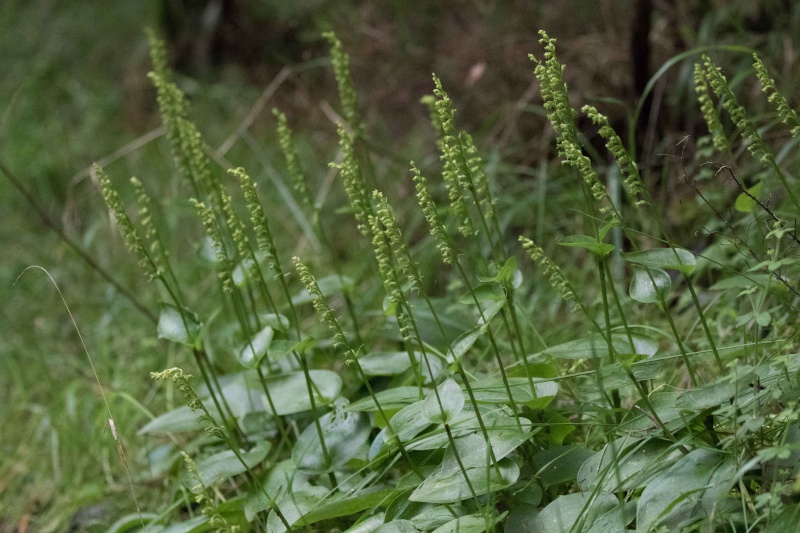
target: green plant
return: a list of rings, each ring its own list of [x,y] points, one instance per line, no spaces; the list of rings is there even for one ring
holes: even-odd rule
[[[188,404],[151,420],[140,433],[166,439],[163,472],[185,465],[190,476],[171,479],[186,488],[146,526],[149,532],[167,527],[269,530],[434,531],[595,531],[684,529],[761,530],[792,523],[797,506],[799,356],[795,352],[796,290],[794,248],[799,243],[791,222],[799,213],[786,156],[775,156],[718,69],[706,56],[694,71],[700,105],[716,146],[746,169],[763,164],[759,183],[747,186],[728,165],[715,172],[736,184],[735,219],[714,208],[710,223],[722,225],[733,247],[714,246],[696,255],[675,242],[627,147],[596,108],[586,106],[623,178],[629,203],[615,203],[607,191],[600,166],[589,158],[570,103],[554,41],[542,32],[543,57],[532,57],[559,156],[582,193],[582,232],[557,241],[576,267],[562,268],[543,244],[520,235],[523,250],[542,272],[540,277],[518,264],[516,244],[493,196],[493,185],[471,135],[456,128],[454,107],[438,78],[428,102],[438,142],[446,206],[437,205],[438,192],[424,176],[437,170],[410,164],[421,212],[441,259],[417,260],[428,240],[409,241],[385,192],[369,190],[372,183],[382,184],[360,116],[345,52],[333,33],[328,35],[346,123],[338,126],[340,157],[336,164],[357,229],[373,256],[358,274],[348,278],[329,247],[331,234],[310,194],[285,116],[276,111],[281,146],[303,216],[323,250],[296,258],[276,245],[279,227],[262,205],[257,184],[244,169],[231,170],[229,181],[212,166],[183,94],[169,76],[163,44],[150,35],[159,106],[176,166],[188,185],[214,259],[219,291],[198,315],[187,308],[189,287],[177,274],[141,181],[135,180],[139,221],[130,220],[111,180],[99,169],[105,198],[129,249],[165,298],[158,322],[158,337],[185,347],[203,381],[194,386],[177,367],[159,374],[183,394]],[[797,133],[797,119],[757,57],[757,73],[780,119]],[[564,300],[552,319],[565,328],[546,327],[526,301],[533,290]],[[731,151],[733,133],[726,134],[717,107],[725,109],[756,162]],[[680,159],[685,181],[704,198],[702,187]],[[133,514],[120,520],[117,531],[143,520]],[[624,261],[631,281],[616,272],[611,261]],[[431,278],[447,282],[447,291],[433,292]],[[606,242],[618,231],[623,249]],[[245,206],[229,191],[238,184]]]

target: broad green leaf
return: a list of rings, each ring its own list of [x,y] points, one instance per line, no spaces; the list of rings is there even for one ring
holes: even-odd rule
[[[499,441],[513,432],[517,435],[528,433],[523,441],[536,431],[529,433],[531,424],[528,419],[512,417],[510,409],[505,406],[481,406],[481,416],[483,423],[486,428],[493,446],[499,445]],[[429,450],[438,449],[448,445],[449,440],[444,426],[439,425],[426,433],[417,437],[406,445],[406,449]],[[457,439],[462,436],[481,431],[479,422],[475,413],[472,409],[466,408],[449,424],[452,436]]]
[[[403,351],[396,351],[394,352],[381,352],[368,354],[358,358],[358,361],[365,374],[369,376],[389,376],[401,374],[411,367],[411,361],[407,352]]]
[[[345,533],[373,533],[384,524],[385,518],[384,513],[380,512],[362,520],[344,532]]]
[[[567,342],[563,344],[551,347],[541,353],[563,359],[588,359],[608,357],[609,353],[607,341],[601,335],[593,335],[589,337]],[[634,344],[632,348],[625,334],[612,334],[612,344],[616,352],[621,355],[631,355],[635,353],[651,357],[657,352],[658,344],[650,339],[637,335],[632,336]]]
[[[317,506],[319,502],[327,496],[328,490],[320,486],[307,485],[297,491],[293,491],[278,500],[277,505],[291,527],[303,516]],[[269,533],[284,533],[286,528],[273,509],[269,514],[267,519],[266,530]]]
[[[503,421],[502,427],[494,420],[492,427],[486,427],[490,445],[495,457],[498,461],[507,456],[534,435],[539,430],[530,431],[530,422],[522,425],[523,429],[519,429],[512,420]],[[489,447],[482,434],[478,432],[465,435],[454,440],[461,461],[465,468],[472,468],[485,467],[493,464],[489,452]]]
[[[507,513],[501,515],[492,517],[488,519],[482,515],[472,515],[462,516],[454,519],[434,530],[433,533],[482,533],[504,518]]]
[[[452,503],[464,500],[472,497],[469,487],[462,473],[457,467],[445,469],[445,463],[423,482],[408,498],[413,501],[421,501],[433,503]],[[488,469],[484,466],[466,469],[466,471],[476,495],[481,495],[502,490],[514,484],[519,477],[520,470],[516,463],[508,458],[500,460],[498,464],[500,475],[494,467]],[[455,460],[448,462],[446,451],[445,462],[455,464]]]
[[[127,531],[138,531],[141,527],[143,520],[147,525],[147,522],[155,520],[159,518],[160,514],[143,512],[141,513],[132,513],[124,516],[118,519],[107,529],[105,533],[123,533]]]
[[[479,281],[486,283],[495,283],[504,284],[512,279],[517,269],[517,260],[516,256],[511,256],[506,261],[502,267],[498,271],[497,275],[491,278],[478,276]]]
[[[754,211],[757,205],[757,203],[754,198],[758,198],[763,187],[763,181],[760,181],[751,187],[745,192],[740,193],[736,198],[734,207],[737,211],[745,213],[750,213]]]
[[[266,493],[275,498],[282,498],[289,492],[297,492],[308,486],[308,475],[297,470],[296,465],[290,460],[284,460],[270,469],[262,485],[251,487],[250,491],[244,505],[244,511],[247,519],[250,523],[257,513],[270,509],[270,504],[267,498]]]
[[[609,253],[615,249],[614,245],[609,244],[598,241],[595,237],[584,235],[573,235],[559,239],[557,244],[567,247],[577,247],[585,249],[589,251],[600,259],[605,258]]]
[[[306,513],[297,523],[298,526],[309,525],[325,520],[346,516],[351,516],[362,511],[378,507],[387,502],[389,498],[397,492],[396,490],[388,489],[381,490],[369,489],[358,491],[352,496],[337,497],[324,500],[315,508]]]
[[[558,391],[558,386],[556,382],[533,379],[535,395],[531,390],[530,383],[527,378],[518,377],[516,378],[507,378],[508,385],[513,399],[517,404],[523,404],[533,409],[544,409],[556,395]],[[499,404],[509,403],[508,392],[502,378],[489,378],[470,384],[475,398],[478,403]]]
[[[634,267],[634,271],[630,286],[630,295],[632,299],[642,303],[653,303],[664,302],[671,288],[671,279],[668,273],[662,269],[654,268],[649,269]]]
[[[437,387],[435,392],[432,392],[423,403],[422,414],[426,418],[432,423],[442,423],[446,424],[453,420],[454,417],[460,413],[464,406],[465,401],[463,392],[460,387],[452,378],[448,378]]]
[[[196,533],[206,531],[213,529],[208,522],[210,520],[205,516],[198,516],[182,522],[172,524],[164,528],[148,528],[146,531],[156,533]]]
[[[644,251],[625,253],[622,254],[623,259],[631,263],[650,268],[654,268],[678,270],[684,274],[689,274],[695,269],[696,261],[694,254],[682,248],[658,248]]]
[[[182,309],[162,302],[157,329],[158,338],[167,340],[188,346],[194,348],[199,341],[199,335],[202,326],[196,315],[186,309]]]
[[[580,386],[578,390],[583,393],[597,393],[601,385],[603,389],[609,390],[618,389],[632,384],[631,379],[620,363],[612,363],[606,362],[597,370],[598,374],[597,379],[585,385]],[[630,365],[630,370],[636,380],[643,381],[655,379],[659,377],[664,365],[662,360],[643,360]]]
[[[384,524],[374,530],[374,533],[419,533],[419,531],[410,520],[398,519]]]
[[[266,355],[272,341],[274,334],[273,328],[269,326],[265,326],[262,330],[257,333],[246,343],[239,349],[239,361],[244,367],[252,369],[257,367],[265,355]]]
[[[246,452],[239,452],[245,463],[244,465],[235,454],[233,450],[226,450],[200,460],[196,464],[202,483],[206,488],[223,479],[232,477],[246,471],[248,467],[253,468],[264,460],[271,447],[271,442],[263,441],[257,444],[250,450]]]
[[[582,491],[591,492],[599,486],[602,491],[611,493],[621,491],[635,490],[646,486],[653,478],[661,473],[683,455],[672,443],[657,439],[634,440],[628,437],[623,437],[610,443],[583,463],[578,474],[578,484]]]
[[[292,449],[292,458],[299,470],[318,474],[330,472],[342,466],[357,455],[369,437],[370,427],[368,418],[360,412],[347,412],[337,409],[319,418],[327,455],[323,450],[316,424],[312,423],[303,431]]]
[[[236,265],[232,272],[232,280],[237,287],[241,287],[249,280],[252,267],[253,269],[254,263],[252,257],[248,257]],[[266,252],[258,251],[255,253],[257,265],[263,265],[267,256]]]
[[[453,519],[454,513],[460,516],[466,514],[466,508],[458,504],[445,506],[425,503],[413,502],[409,503],[425,510],[420,511],[414,510],[414,516],[410,519],[419,530],[431,530],[439,527],[449,522]]]
[[[568,533],[574,531],[583,531],[601,516],[618,506],[619,502],[614,495],[603,493],[574,493],[560,496],[544,508],[531,522],[529,531],[540,531],[550,533]]]
[[[502,308],[506,302],[505,297],[501,300],[493,302],[484,309],[482,315],[477,326],[465,332],[454,341],[450,349],[446,354],[448,363],[452,363],[461,359],[461,357],[469,351],[478,339],[488,329],[488,324],[492,319]]]
[[[531,460],[531,465],[537,476],[545,486],[550,486],[575,481],[582,465],[594,453],[587,449],[579,446],[556,446],[537,453]]]
[[[401,409],[411,404],[421,400],[420,391],[424,396],[429,393],[431,389],[423,388],[421,392],[419,387],[412,387],[398,387],[378,392],[375,395],[382,408],[388,410]],[[348,405],[344,410],[353,411],[377,411],[377,407],[374,400],[370,395]]]
[[[637,516],[637,528],[644,532],[653,529],[658,525],[677,531],[702,517],[707,517],[713,514],[719,500],[727,493],[735,482],[734,474],[737,468],[737,459],[732,455],[724,454],[715,450],[702,448],[695,450],[682,457],[666,471],[651,481],[645,488],[639,500]]]
[[[204,423],[199,421],[200,414],[192,411],[188,406],[183,406],[167,412],[157,417],[149,422],[137,432],[137,435],[141,435],[153,433],[175,433],[199,430],[204,427]],[[204,402],[210,413],[217,419],[219,419],[219,413],[211,402]]]
[[[303,412],[311,409],[311,400],[309,396],[304,374],[300,371],[266,376],[265,381],[277,415],[282,416]],[[316,405],[326,405],[332,403],[339,395],[342,385],[341,377],[334,372],[325,370],[309,370],[313,384],[312,388]],[[248,373],[247,386],[255,390],[263,390],[257,375]],[[261,395],[264,409],[271,413],[272,409],[263,391]]]

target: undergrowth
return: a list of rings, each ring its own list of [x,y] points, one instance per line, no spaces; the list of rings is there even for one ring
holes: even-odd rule
[[[387,187],[393,177],[381,175],[349,72],[348,57],[334,34],[327,34],[340,95],[339,153],[332,166],[349,201],[345,207],[320,203],[294,146],[288,118],[275,110],[293,216],[304,229],[299,254],[285,247],[287,224],[264,207],[261,198],[275,194],[241,167],[219,173],[190,114],[189,103],[168,72],[164,45],[150,35],[154,85],[171,152],[205,235],[202,258],[217,276],[216,290],[177,274],[182,255],[171,251],[147,182],[131,179],[137,207],[125,207],[118,191],[125,187],[95,168],[117,230],[162,299],[157,336],[182,347],[192,361],[154,374],[169,395],[181,395],[186,405],[156,417],[139,431],[153,441],[147,458],[149,476],[169,482],[172,497],[163,506],[122,517],[111,530],[184,531],[527,531],[790,531],[798,512],[800,428],[798,424],[797,283],[795,220],[800,212],[791,164],[800,121],[756,56],[756,76],[777,118],[754,120],[738,101],[721,70],[705,55],[694,68],[698,102],[711,134],[696,143],[697,160],[684,158],[689,139],[674,150],[684,184],[708,205],[709,220],[703,231],[718,237],[710,247],[694,251],[675,239],[628,146],[594,106],[580,110],[598,127],[612,165],[579,132],[553,39],[542,33],[543,52],[531,56],[560,159],[579,197],[580,228],[554,243],[536,242],[537,228],[518,229],[499,208],[493,181],[472,137],[456,126],[454,105],[436,76],[426,103],[438,138],[439,161],[408,164],[419,210],[395,211]],[[352,272],[345,271],[336,256],[343,243],[361,258]],[[613,181],[625,190],[622,200],[608,192]],[[764,135],[766,120],[771,132],[783,127],[789,135]],[[545,300],[556,312],[538,313]],[[429,235],[414,230],[424,219]]]

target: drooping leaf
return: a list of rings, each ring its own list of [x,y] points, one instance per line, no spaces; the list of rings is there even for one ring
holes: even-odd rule
[[[607,493],[574,493],[560,496],[544,508],[533,520],[529,526],[531,531],[545,531],[549,533],[568,533],[572,531],[581,531],[595,522],[597,518],[617,507],[619,502],[615,496]],[[580,522],[583,527],[575,527]]]
[[[567,247],[576,247],[585,249],[601,259],[606,257],[612,251],[616,248],[614,245],[601,242],[594,237],[586,235],[573,235],[559,239],[558,244]]]
[[[436,503],[449,503],[461,501],[472,497],[468,483],[459,469],[455,460],[447,461],[447,451],[445,461],[441,467],[423,481],[411,495],[409,500]],[[466,469],[467,474],[476,495],[481,495],[505,489],[515,483],[519,477],[519,468],[516,463],[508,458],[504,458],[498,464],[500,475],[494,467],[488,469],[484,466]],[[444,467],[447,462],[448,468]],[[453,470],[452,464],[456,465]]]
[[[366,416],[359,412],[346,412],[340,409],[336,409],[319,418],[322,436],[327,454],[323,450],[323,446],[315,424],[310,424],[299,437],[292,450],[292,458],[299,470],[318,474],[330,472],[340,467],[356,456],[369,437],[370,425]]]
[[[736,457],[710,449],[697,449],[682,457],[666,471],[651,481],[645,488],[639,500],[637,516],[637,527],[644,531],[651,530],[657,525],[665,526],[670,530],[677,531],[698,519],[713,514],[720,498],[728,493],[735,480],[733,476],[737,467]]]
[[[647,269],[635,267],[630,287],[630,295],[632,299],[644,303],[653,303],[664,302],[671,288],[671,279],[668,273],[661,269],[655,268]]]
[[[650,268],[668,269],[677,270],[685,274],[689,274],[695,269],[696,261],[694,254],[682,248],[658,248],[654,249],[627,253],[623,253],[622,256],[628,262]]]
[[[233,450],[225,450],[197,461],[196,466],[203,485],[207,487],[223,479],[232,477],[243,473],[249,468],[253,468],[264,460],[271,447],[271,443],[267,441],[263,441],[256,444],[251,450],[244,452],[240,452],[240,456],[244,461],[244,465],[236,455]]]
[[[199,341],[198,339],[202,326],[196,315],[184,308],[179,308],[170,304],[162,303],[157,328],[157,332],[158,338],[167,340],[194,348]]]
[[[448,423],[462,411],[465,402],[464,395],[459,385],[452,378],[448,378],[437,387],[435,392],[432,392],[423,403],[422,414],[426,418],[432,423]]]
[[[257,367],[261,362],[264,356],[266,355],[272,341],[274,334],[273,328],[269,326],[265,326],[262,330],[257,333],[246,343],[239,349],[239,361],[244,367],[252,369]]]

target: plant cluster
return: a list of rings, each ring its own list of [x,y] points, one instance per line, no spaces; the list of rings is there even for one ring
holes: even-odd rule
[[[716,149],[757,177],[749,186],[731,166],[718,166],[716,176],[736,184],[733,216],[714,207],[719,243],[696,255],[673,239],[628,147],[594,106],[582,108],[606,143],[611,165],[589,158],[552,40],[542,31],[543,56],[531,58],[562,162],[582,192],[583,231],[557,241],[576,268],[564,268],[528,231],[514,236],[495,199],[494,185],[472,137],[457,128],[453,103],[435,75],[433,95],[425,98],[437,134],[442,190],[427,178],[437,167],[409,164],[417,200],[431,237],[412,243],[380,185],[344,50],[335,35],[327,33],[345,121],[338,128],[340,156],[333,164],[349,200],[347,210],[372,253],[367,276],[347,277],[331,252],[331,234],[309,189],[286,116],[277,111],[279,142],[292,185],[321,249],[295,257],[275,245],[277,225],[260,199],[266,193],[244,168],[231,169],[228,179],[216,174],[199,131],[189,118],[189,104],[167,70],[164,45],[150,35],[158,102],[175,164],[186,181],[213,255],[220,288],[215,309],[202,318],[187,308],[187,292],[152,215],[146,187],[134,179],[139,215],[131,220],[109,177],[98,167],[105,198],[128,248],[164,297],[157,336],[185,347],[201,380],[195,381],[177,367],[154,375],[182,393],[187,405],[156,417],[139,432],[164,442],[156,472],[176,472],[174,498],[167,508],[120,518],[115,532],[141,526],[150,531],[334,530],[387,532],[759,530],[790,527],[798,511],[800,440],[798,409],[800,357],[795,351],[798,296],[794,220],[800,213],[791,172],[782,167],[786,150],[775,154],[712,60],[705,55],[694,69],[699,103]],[[798,135],[798,118],[756,56],[756,74],[780,121]],[[565,328],[545,324],[528,302],[533,292],[564,300],[556,318]],[[615,201],[606,186],[617,172],[628,200]],[[703,197],[706,184],[690,176],[681,159],[685,182]],[[437,249],[436,265],[419,262],[419,247]],[[749,162],[735,144],[745,145],[755,160]],[[435,289],[435,280],[448,284],[445,295]]]

